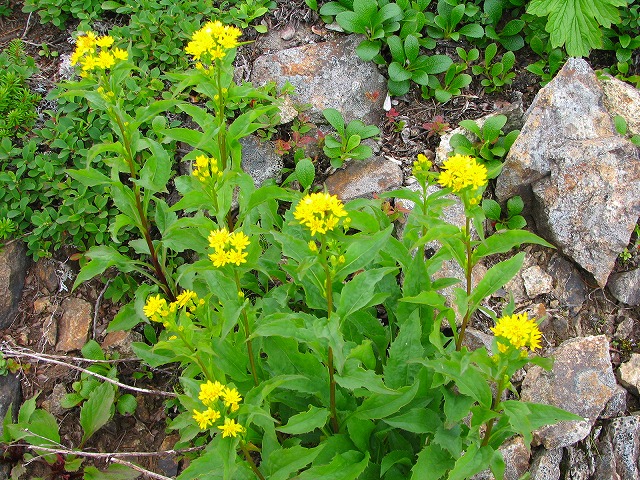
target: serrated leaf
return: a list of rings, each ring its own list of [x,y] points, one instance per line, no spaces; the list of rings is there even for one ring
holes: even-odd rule
[[[80,412],[80,422],[83,430],[82,445],[99,429],[107,423],[111,417],[114,406],[115,387],[109,383],[102,383],[92,391],[88,399],[83,405]]]
[[[620,19],[618,8],[627,5],[626,0],[592,0],[587,2],[580,0],[531,0],[527,8],[528,13],[541,17],[548,16],[548,20],[544,30],[549,31],[552,48],[564,46],[569,56],[580,57],[588,57],[590,49],[601,47],[602,40],[601,26],[608,28],[613,24],[618,23]]]
[[[507,200],[507,211],[509,217],[520,214],[524,208],[524,202],[520,196],[515,196]]]

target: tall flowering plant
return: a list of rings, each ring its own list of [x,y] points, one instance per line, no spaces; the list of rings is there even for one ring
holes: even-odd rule
[[[513,372],[528,363],[549,364],[536,354],[542,337],[536,322],[507,308],[495,322],[493,347],[470,351],[464,346],[465,331],[482,300],[506,283],[522,265],[522,253],[493,266],[475,287],[470,274],[481,258],[510,250],[523,242],[546,243],[527,231],[507,231],[484,239],[479,201],[487,182],[484,166],[471,157],[453,156],[437,174],[423,155],[413,165],[419,191],[402,190],[383,195],[409,199],[416,204],[400,237],[380,199],[344,202],[327,192],[303,193],[268,183],[258,188],[241,169],[240,139],[262,126],[258,117],[275,110],[267,95],[247,84],[234,84],[232,62],[241,32],[214,21],[204,25],[185,48],[195,65],[190,71],[168,75],[176,84],[173,99],[154,101],[131,117],[124,113],[119,102],[122,79],[136,70],[111,41],[94,36],[82,40],[74,57],[84,78],[67,93],[86,96],[95,107],[109,112],[115,141],[93,146],[89,158],[112,164],[111,177],[87,169],[70,172],[88,185],[108,185],[121,216],[111,230],[115,240],[121,228],[137,228],[142,238],[131,243],[143,260],[127,257],[109,245],[90,250],[77,282],[101,273],[111,265],[149,279],[137,289],[135,302],[122,308],[108,330],[130,329],[141,322],[158,337],[132,345],[136,354],[152,368],[174,363],[180,371],[175,414],[168,427],[181,435],[177,446],[206,445],[178,478],[263,479],[371,478],[464,479],[489,466],[498,478],[505,468],[498,447],[516,433],[530,441],[533,429],[547,423],[575,418],[557,409],[505,399]],[[181,198],[170,207],[161,196],[171,175],[170,145],[180,140],[194,148],[183,159],[192,162],[191,173],[173,179]],[[458,263],[466,274],[466,288],[456,288],[454,309],[439,291],[457,281],[433,275],[450,259]],[[463,228],[445,223],[441,214],[451,192],[464,204],[466,223]],[[163,112],[175,108],[191,117],[199,129],[168,127]],[[256,99],[255,109],[234,115],[226,106],[241,96]],[[186,90],[198,92],[205,104],[197,105],[177,99]],[[438,252],[428,256],[427,243],[438,240]],[[454,337],[445,335],[441,327],[447,321]],[[445,190],[431,193],[437,183]]]

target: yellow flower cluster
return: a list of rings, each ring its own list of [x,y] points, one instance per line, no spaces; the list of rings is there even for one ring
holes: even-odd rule
[[[473,191],[487,184],[487,170],[485,166],[477,162],[475,158],[470,156],[457,154],[448,158],[443,165],[443,171],[440,173],[438,183],[445,188],[452,188],[453,192],[459,192],[468,187],[472,187]]]
[[[430,170],[433,164],[428,159],[424,154],[417,154],[417,160],[413,162],[412,173],[416,178],[420,177],[424,177]]]
[[[205,430],[214,425],[217,420],[221,418],[220,408],[222,403],[226,409],[226,413],[236,412],[239,408],[239,403],[243,400],[236,388],[230,388],[217,381],[214,382],[208,381],[200,385],[199,399],[206,408],[201,411],[194,409],[192,416],[201,430]],[[225,418],[224,423],[216,426],[222,433],[223,437],[234,437],[244,432],[244,428],[233,419],[229,418]]]
[[[212,62],[225,56],[228,49],[235,48],[238,44],[238,39],[241,35],[242,31],[236,27],[223,24],[217,20],[212,22],[208,22],[199,30],[193,34],[191,40],[185,49],[186,53],[192,56],[195,61],[199,62],[203,61],[208,62]]]
[[[194,164],[194,168],[192,174],[199,180],[204,183],[209,178],[222,177],[222,172],[219,168],[215,159],[206,157],[205,155],[198,155],[195,159]]]
[[[234,264],[238,266],[246,262],[247,253],[246,248],[250,243],[249,238],[241,231],[230,232],[225,228],[214,231],[211,231],[208,239],[210,247],[214,248],[214,253],[208,255],[215,267],[220,267],[229,264]]]
[[[317,233],[324,234],[334,229],[338,224],[341,217],[346,217],[347,213],[342,203],[335,195],[331,195],[327,193],[313,193],[306,196],[299,202],[294,211],[293,216],[297,220],[311,231],[311,236]]]
[[[144,306],[143,311],[149,320],[157,322],[162,322],[167,328],[168,324],[167,321],[171,315],[175,315],[178,310],[186,309],[186,315],[190,315],[195,310],[197,305],[203,305],[205,300],[199,300],[195,292],[189,290],[185,290],[178,295],[175,302],[168,303],[161,295],[151,295]]]
[[[528,318],[528,313],[524,313],[501,317],[497,321],[495,327],[491,328],[495,336],[501,338],[508,340],[508,344],[498,341],[498,347],[501,352],[507,351],[510,346],[518,349],[527,348],[534,350],[541,347],[540,341],[542,335],[535,320]]]
[[[113,67],[119,61],[123,61],[128,59],[128,51],[113,46],[114,40],[110,35],[97,37],[94,32],[89,31],[84,35],[77,38],[75,50],[71,57],[71,65],[81,64],[82,74],[85,75],[94,70],[105,70]]]

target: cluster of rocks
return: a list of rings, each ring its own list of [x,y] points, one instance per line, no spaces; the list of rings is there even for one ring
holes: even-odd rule
[[[529,470],[533,480],[608,478],[637,480],[640,449],[640,412],[635,411],[640,393],[640,355],[634,354],[614,371],[610,355],[616,343],[636,334],[637,319],[628,315],[611,319],[601,335],[584,335],[583,308],[594,291],[609,292],[624,306],[640,306],[640,270],[612,274],[618,254],[627,246],[640,213],[640,158],[638,148],[614,129],[613,116],[625,117],[630,133],[640,133],[640,92],[614,78],[599,79],[584,60],[570,59],[552,82],[542,89],[526,112],[516,106],[503,112],[521,133],[506,159],[494,193],[500,203],[517,194],[525,199],[528,215],[537,232],[558,248],[553,252],[528,248],[525,267],[498,295],[512,294],[519,309],[527,307],[547,317],[541,327],[546,338],[545,353],[556,358],[551,372],[534,366],[525,373],[521,383],[521,400],[555,405],[580,415],[584,420],[549,426],[536,431],[533,446],[525,445],[521,437],[513,439],[503,447],[509,479],[516,479]],[[296,87],[293,102],[312,105],[308,113],[314,122],[323,122],[321,110],[330,107],[340,110],[347,121],[357,119],[378,124],[383,114],[385,80],[373,64],[360,61],[354,52],[359,39],[351,36],[267,53],[255,61],[250,79],[257,84],[275,81],[282,87],[287,81]],[[400,161],[390,157],[378,155],[364,162],[349,162],[326,180],[327,189],[346,201],[397,188],[410,182],[403,175]],[[51,325],[49,343],[62,353],[79,349],[89,337],[92,324],[92,305],[82,299],[69,297],[60,305],[61,313]],[[7,328],[15,319],[27,267],[24,249],[19,242],[12,242],[0,254],[0,328]],[[282,160],[269,145],[247,140],[243,160],[244,168],[261,183],[267,172],[279,172]],[[0,416],[18,390],[14,377],[0,377]],[[442,160],[448,151],[448,137],[444,137],[437,157]],[[42,312],[53,307],[42,298],[33,308]],[[482,331],[470,329],[469,337],[480,339],[476,345],[482,345]],[[117,345],[125,339],[110,339]],[[476,478],[490,478],[488,472]],[[460,218],[460,211],[451,216]]]

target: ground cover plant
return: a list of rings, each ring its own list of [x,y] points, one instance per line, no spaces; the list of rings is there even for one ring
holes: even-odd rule
[[[552,407],[505,399],[513,372],[529,363],[550,367],[550,361],[537,355],[541,341],[537,321],[507,305],[498,316],[486,309],[494,322],[492,348],[469,351],[464,345],[465,331],[484,299],[502,287],[522,267],[522,252],[495,264],[476,286],[471,283],[473,268],[485,257],[508,254],[523,243],[548,244],[522,228],[515,199],[504,217],[481,200],[490,179],[495,177],[516,133],[502,132],[503,116],[479,126],[474,121],[462,124],[479,138],[476,143],[457,136],[454,155],[438,170],[421,154],[411,169],[421,189],[390,192],[375,200],[358,200],[344,204],[314,184],[314,161],[297,157],[295,182],[283,187],[271,181],[258,188],[241,167],[241,139],[254,132],[272,128],[278,100],[272,91],[233,81],[233,60],[243,32],[229,23],[246,27],[268,4],[240,1],[225,15],[211,5],[211,12],[230,24],[195,17],[160,28],[153,39],[142,32],[164,8],[106,1],[102,8],[138,17],[109,35],[79,31],[73,60],[82,79],[59,85],[52,94],[60,107],[31,139],[3,138],[4,179],[31,171],[34,182],[20,188],[41,196],[26,203],[40,204],[28,242],[35,257],[69,241],[81,250],[83,266],[75,285],[117,269],[133,296],[109,326],[109,331],[139,329],[146,338],[133,346],[137,356],[151,369],[172,365],[180,376],[167,404],[173,414],[168,428],[181,436],[177,448],[199,448],[179,478],[456,478],[464,479],[488,467],[500,478],[505,468],[498,446],[518,433],[530,444],[532,431],[542,425],[577,418]],[[390,91],[400,95],[417,84],[424,96],[446,101],[463,91],[472,75],[481,75],[488,91],[508,85],[512,51],[535,39],[558,50],[540,49],[543,56],[559,50],[570,38],[547,41],[545,30],[527,26],[517,16],[535,15],[543,27],[555,17],[544,5],[514,1],[476,2],[355,2],[316,4],[321,14],[334,17],[345,30],[366,34],[358,54],[388,67]],[[84,377],[65,405],[80,404],[83,440],[73,448],[63,448],[55,418],[30,399],[20,408],[17,423],[5,417],[3,443],[25,443],[62,473],[81,471],[85,478],[135,478],[137,473],[115,464],[103,473],[83,464],[83,444],[116,414],[127,414],[136,406],[110,383],[118,371],[93,367],[103,375],[99,382]],[[378,134],[377,127],[345,123],[337,111],[324,111],[336,133],[325,138],[324,153],[335,166],[369,156],[361,140]],[[415,205],[400,233],[383,202],[396,197]],[[457,49],[458,64],[446,55],[427,55],[439,40],[477,42],[475,49]],[[465,227],[446,224],[439,214],[450,202],[451,193],[465,206]],[[628,76],[634,43],[621,37],[617,73]],[[465,280],[432,278],[446,261],[461,266]],[[56,200],[45,185],[64,177],[69,194]],[[491,237],[483,236],[486,218],[503,226]],[[454,305],[448,304],[440,292],[447,285],[456,288]],[[180,197],[176,203],[168,202],[166,187],[172,181]],[[104,355],[89,343],[82,354],[99,361]],[[614,11],[608,7],[608,17],[591,16],[607,28]],[[36,148],[42,138],[55,155]],[[178,154],[177,143],[191,147],[186,155]],[[446,124],[434,121],[433,132],[441,132]],[[177,176],[181,161],[191,173]],[[435,256],[428,253],[434,241],[440,242]],[[430,184],[445,189],[428,195]],[[505,24],[500,20],[506,11],[513,17]],[[87,225],[86,214],[101,213]],[[0,223],[8,237],[13,227]],[[12,205],[13,211],[26,210],[26,205]],[[30,227],[17,220],[21,233]]]

